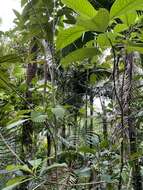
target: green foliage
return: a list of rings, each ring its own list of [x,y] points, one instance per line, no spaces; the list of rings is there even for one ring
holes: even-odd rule
[[[126,24],[128,27],[134,24],[138,21],[138,16],[136,11],[132,11],[131,13],[127,13],[121,16],[120,15],[120,19],[124,22],[122,23]]]
[[[46,121],[47,117],[47,115],[39,112],[32,111],[31,114],[31,119],[33,122],[42,123]]]
[[[135,180],[138,180],[137,187],[141,187],[138,178],[141,176],[143,140],[142,135],[142,109],[143,105],[142,98],[142,71],[143,37],[142,10],[143,2],[139,0],[120,0],[112,1],[73,0],[47,0],[36,1],[20,0],[23,8],[22,13],[14,10],[16,17],[14,30],[0,34],[0,132],[0,190],[20,190],[24,188],[29,190],[40,189],[70,189],[74,188],[79,190],[84,189],[135,189]],[[130,136],[135,130],[134,139]]]
[[[61,49],[72,43],[80,37],[83,33],[83,32],[90,31],[105,32],[108,26],[109,22],[109,12],[105,9],[99,9],[99,11],[94,15],[89,18],[88,18],[84,15],[80,14],[79,18],[78,16],[77,19],[77,26],[72,27],[59,32],[56,43],[57,50]],[[73,5],[70,7],[74,9],[74,5],[76,5],[76,6],[78,5],[77,2],[74,4],[73,1],[71,1],[69,2]],[[87,6],[86,9],[84,10],[87,10]],[[83,6],[82,9],[83,11]],[[81,7],[80,5],[79,7]]]
[[[14,188],[27,181],[28,181],[30,180],[25,178],[27,177],[16,177],[12,179],[11,179],[7,182],[6,187],[1,190],[13,190]]]
[[[15,171],[21,170],[29,173],[32,174],[32,172],[28,167],[27,165],[9,165],[6,167],[6,171],[14,172]]]
[[[62,2],[72,9],[74,10],[83,17],[87,19],[91,18],[95,16],[97,12],[93,7],[88,1],[89,0],[78,0],[74,1],[70,0],[62,0]]]
[[[22,119],[24,120],[19,120],[13,123],[11,123],[6,126],[8,130],[9,129],[12,129],[20,125],[21,125],[27,121],[29,120],[27,119]]]
[[[96,48],[83,48],[76,50],[69,54],[65,57],[61,59],[61,65],[62,63],[63,67],[67,67],[70,63],[73,63],[79,61],[83,61],[84,59],[88,59],[93,57],[99,54],[99,50]]]
[[[90,31],[105,32],[108,26],[109,22],[109,14],[108,10],[104,9],[99,9],[95,17],[94,17],[90,19],[86,19],[83,17],[79,17],[77,20],[77,25],[79,25],[83,27],[87,30]]]
[[[143,1],[141,0],[135,0],[137,1],[131,0],[116,0],[112,6],[111,9],[110,14],[110,18],[112,19],[118,17],[122,15],[125,15],[131,12],[134,12],[136,10],[141,10],[143,5]]]
[[[58,105],[57,104],[55,108],[52,108],[52,111],[56,118],[59,119],[63,119],[65,114],[65,110],[62,106]]]
[[[20,56],[15,54],[8,54],[10,55],[1,56],[0,59],[0,64],[3,63],[12,63],[21,62]]]
[[[124,24],[119,24],[115,26],[114,31],[115,32],[119,33],[124,31],[127,30],[128,30],[128,25]],[[128,24],[129,24],[129,23],[128,22]]]
[[[140,53],[143,54],[143,44],[137,43],[131,43],[131,42],[127,44],[127,50],[130,54],[130,52],[135,52],[135,51]]]
[[[85,33],[85,28],[84,28],[80,26],[74,26],[72,27],[59,32],[56,43],[56,46],[57,50],[61,49],[65,47],[73,42],[79,38],[83,33],[84,31]]]
[[[51,166],[47,167],[42,170],[41,170],[40,174],[41,176],[54,169],[54,170],[58,168],[67,168],[67,164],[63,163],[62,164],[56,163],[52,164]]]
[[[21,0],[21,5],[22,7],[29,1],[26,0]]]
[[[100,34],[97,39],[97,42],[101,48],[103,47],[107,48],[105,47],[110,47],[110,45],[111,45],[109,40],[106,34]]]

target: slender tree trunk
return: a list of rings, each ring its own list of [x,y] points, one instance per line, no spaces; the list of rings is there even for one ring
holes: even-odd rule
[[[94,100],[94,95],[92,90],[91,88],[90,99],[90,118],[91,116],[90,123],[90,130],[92,133],[93,129],[93,114],[94,110],[93,106]]]
[[[77,119],[78,116],[77,113],[78,115],[77,110],[75,110],[74,117],[74,143],[73,143],[76,148],[77,144],[77,140],[78,134],[77,135],[78,130],[78,126]]]
[[[51,154],[51,147],[52,149],[51,144],[51,140],[52,142],[50,134],[47,132],[47,165],[50,165],[51,164],[49,158]]]
[[[108,134],[107,121],[107,115],[106,110],[104,97],[102,98],[101,96],[100,99],[102,110],[103,113],[102,114],[103,130],[103,136],[106,143],[108,143]]]
[[[32,151],[33,145],[33,125],[32,121],[28,121],[23,125],[22,132],[22,155],[23,159],[27,159],[32,157],[33,155]],[[30,89],[32,85],[32,81],[33,79],[36,75],[37,67],[37,63],[33,62],[35,63],[29,63],[27,67],[27,79],[26,77],[27,90],[25,95],[26,99],[29,104],[32,104],[32,91],[30,91]],[[30,54],[31,53],[33,57],[33,59],[31,60],[35,61],[37,57],[37,49],[38,49],[37,45],[35,37],[31,43],[32,45]],[[28,105],[26,103],[24,106],[24,109],[28,109]]]
[[[66,127],[64,123],[63,122],[62,130],[62,134],[61,134],[64,139],[66,138]],[[62,143],[62,151],[66,150],[64,149],[66,148],[64,143]]]
[[[132,110],[131,107],[132,89],[132,85],[133,69],[133,54],[128,54],[126,57],[126,74],[125,72],[126,79],[124,93],[124,115],[127,116],[127,122],[129,135],[130,149],[130,156],[134,155],[136,154],[138,150],[137,149],[137,144],[136,139],[137,141],[137,136],[135,124],[135,120],[134,116],[131,117]],[[134,190],[142,190],[142,183],[141,178],[140,167],[138,159],[134,159],[136,160],[132,161],[132,182]]]

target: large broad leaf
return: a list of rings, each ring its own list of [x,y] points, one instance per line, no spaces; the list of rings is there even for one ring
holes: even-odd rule
[[[99,32],[103,32],[107,29],[109,22],[109,14],[108,10],[102,8],[101,10],[100,8],[96,16],[91,19],[86,19],[82,17],[79,17],[77,21],[77,24],[84,27],[86,30],[90,30]]]
[[[143,0],[116,0],[114,4],[112,5],[110,13],[110,18],[112,19],[128,13],[139,9],[139,10],[143,9]]]
[[[56,46],[57,50],[61,49],[72,43],[79,38],[82,34],[84,32],[91,30],[99,32],[103,32],[107,29],[109,21],[109,12],[105,9],[100,9],[95,17],[91,19],[85,19],[85,17],[79,17],[78,22],[77,21],[78,26],[71,27],[67,29],[60,31],[57,37]]]
[[[94,8],[88,1],[89,0],[63,0],[61,1],[76,12],[82,16],[86,18],[90,18],[95,16],[97,12]]]
[[[57,50],[61,49],[72,43],[76,40],[81,36],[84,31],[85,33],[85,28],[80,26],[74,26],[59,32],[56,42],[56,46]]]
[[[44,123],[46,121],[47,117],[47,115],[43,113],[34,111],[32,111],[31,114],[31,120],[34,122],[40,123]]]
[[[91,58],[99,53],[99,50],[95,48],[82,48],[80,49],[79,49],[75,51],[74,51],[65,57],[61,60],[61,64],[66,67],[68,64],[73,62],[85,60],[83,59],[87,58]]]
[[[54,108],[51,109],[53,110],[51,110],[58,120],[59,119],[63,119],[63,118],[65,114],[65,110],[62,106],[58,105]]]
[[[134,12],[123,14],[125,15],[120,16],[120,18],[123,22],[125,24],[128,26],[129,26],[136,23],[137,20],[138,22],[138,15],[136,11],[132,11]]]

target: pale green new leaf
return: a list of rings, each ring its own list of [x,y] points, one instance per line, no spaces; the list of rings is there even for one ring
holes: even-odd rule
[[[87,58],[91,58],[96,55],[99,54],[99,50],[95,48],[82,48],[77,50],[76,50],[69,54],[61,60],[61,64],[64,66],[68,66],[68,64],[73,62],[85,60],[83,59]]]
[[[122,15],[124,15],[130,12],[137,10],[142,10],[143,8],[143,0],[116,0],[112,6],[111,9],[110,14],[110,18],[112,19],[118,17]]]
[[[42,123],[46,121],[47,117],[47,115],[40,112],[32,111],[31,114],[31,119],[33,122]]]
[[[63,0],[61,1],[76,12],[82,16],[86,18],[91,18],[95,16],[97,12],[94,8],[89,2],[88,0]]]
[[[77,24],[83,27],[87,30],[90,30],[100,32],[105,32],[106,28],[107,29],[109,22],[109,14],[108,10],[102,8],[101,10],[100,8],[97,14],[94,18],[90,19],[86,19],[83,17],[79,17],[77,20]]]
[[[23,120],[19,120],[6,126],[8,128],[6,129],[11,129],[20,125],[27,121],[29,119],[25,119]]]
[[[22,165],[7,165],[6,167],[6,171],[14,171],[18,170],[22,168]]]
[[[62,106],[58,105],[54,108],[52,108],[52,111],[53,113],[56,117],[57,119],[61,118],[59,119],[63,119],[63,118],[65,114],[65,110]]]
[[[32,174],[32,170],[30,169],[29,168],[27,165],[9,165],[6,167],[6,171],[11,171],[12,172],[18,170],[23,170],[24,171]]]
[[[75,27],[71,27],[67,29],[60,31],[57,37],[56,44],[56,49],[59,50],[74,42],[76,40],[81,36],[83,32],[86,32],[85,28],[84,28],[80,26],[73,26]]]

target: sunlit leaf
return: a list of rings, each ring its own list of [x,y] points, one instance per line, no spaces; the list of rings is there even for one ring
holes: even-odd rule
[[[57,50],[59,50],[63,48],[72,43],[80,37],[83,33],[84,32],[86,31],[84,27],[79,26],[76,26],[60,31],[57,38],[56,42],[56,46]]]
[[[96,16],[90,19],[86,19],[83,17],[78,17],[77,21],[77,25],[79,25],[85,28],[85,29],[90,31],[90,30],[92,31],[103,32],[107,29],[109,22],[109,14],[108,10],[102,8],[101,10],[100,8]]]
[[[26,122],[27,121],[29,120],[27,119],[23,119],[25,120],[19,120],[6,126],[8,130],[9,129],[10,129],[18,126]]]
[[[114,29],[114,32],[122,32],[128,29],[128,26],[125,24],[117,24]]]
[[[89,2],[88,0],[62,0],[62,2],[75,11],[82,16],[88,18],[90,18],[95,16],[97,12],[94,8]]]
[[[135,24],[138,19],[138,15],[136,11],[132,11],[134,12],[129,13],[131,12],[125,14],[121,16],[120,17],[120,18],[123,22],[125,24],[129,27],[130,25]]]
[[[110,12],[110,17],[111,19],[121,16],[119,15],[124,15],[130,12],[132,12],[136,10],[140,10],[143,9],[143,1],[141,0],[116,0],[112,6]]]

